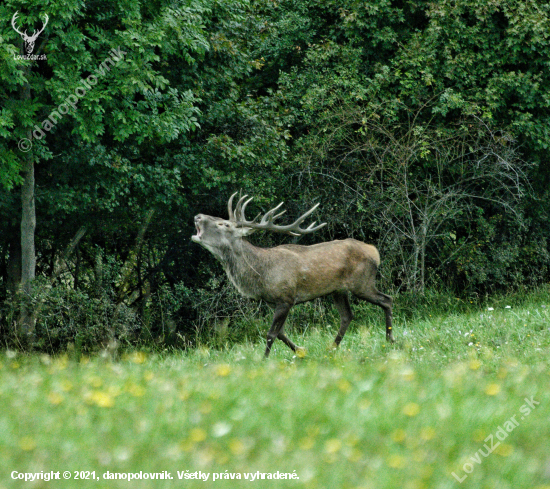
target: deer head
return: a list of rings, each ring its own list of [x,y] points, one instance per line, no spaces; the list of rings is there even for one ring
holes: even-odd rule
[[[33,33],[32,36],[27,35],[27,31],[23,32],[19,31],[16,26],[15,22],[18,16],[18,11],[12,16],[12,26],[15,31],[22,37],[25,43],[25,48],[26,52],[30,55],[34,51],[35,42],[38,37],[44,30],[47,24],[48,24],[49,18],[47,14],[45,14],[45,21],[41,29]]]
[[[228,208],[229,220],[200,214],[195,217],[196,235],[192,236],[192,240],[201,245],[216,255],[218,255],[215,250],[232,246],[235,241],[251,234],[255,231],[261,229],[297,236],[312,233],[324,227],[326,223],[318,225],[314,222],[304,229],[300,227],[304,220],[318,208],[318,203],[289,225],[277,225],[273,222],[287,211],[276,212],[282,207],[283,202],[269,211],[260,219],[260,215],[251,221],[246,219],[245,212],[246,206],[254,199],[244,195],[238,201],[234,210],[233,201],[237,193],[233,193],[228,202]]]

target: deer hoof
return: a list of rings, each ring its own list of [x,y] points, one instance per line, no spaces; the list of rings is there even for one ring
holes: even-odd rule
[[[299,358],[303,358],[306,356],[307,352],[305,348],[301,347],[297,347],[295,352],[297,357]]]

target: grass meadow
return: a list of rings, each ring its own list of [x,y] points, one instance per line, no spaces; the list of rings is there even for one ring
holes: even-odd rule
[[[265,342],[256,336],[237,342],[227,339],[185,351],[155,353],[136,351],[123,353],[115,361],[96,356],[75,359],[68,356],[26,355],[4,350],[0,357],[0,488],[22,487],[89,488],[257,487],[268,488],[500,488],[550,488],[550,287],[531,292],[470,301],[444,296],[397,300],[394,313],[395,345],[386,345],[381,311],[371,306],[355,304],[356,317],[338,351],[329,350],[338,326],[336,313],[329,310],[320,321],[303,326],[314,305],[297,307],[286,326],[291,339],[308,350],[306,358],[298,358],[279,341],[267,362],[262,359]],[[28,473],[49,474],[60,479],[55,481],[17,479]],[[267,330],[269,318],[254,318],[263,336]],[[145,479],[149,474],[170,475],[173,479]],[[105,479],[106,474],[125,474],[126,479]]]

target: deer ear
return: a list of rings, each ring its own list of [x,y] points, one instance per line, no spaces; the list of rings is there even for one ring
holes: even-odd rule
[[[255,232],[255,229],[246,227],[240,227],[242,228],[238,228],[238,235],[242,237],[247,236]]]

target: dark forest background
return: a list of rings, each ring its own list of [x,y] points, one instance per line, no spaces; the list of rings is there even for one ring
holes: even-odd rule
[[[6,1],[0,7],[0,338],[4,344],[54,351],[73,343],[88,350],[112,338],[161,344],[190,345],[200,325],[226,325],[231,318],[256,311],[236,294],[212,256],[191,241],[197,212],[227,218],[227,198],[237,190],[255,197],[247,212],[251,217],[285,200],[289,220],[321,201],[315,217],[329,224],[316,234],[294,240],[301,244],[351,237],[377,245],[382,255],[380,289],[392,294],[417,297],[438,289],[463,298],[530,287],[549,281],[550,83],[550,4],[536,0],[347,1],[271,0],[168,1],[110,0]],[[11,23],[17,11],[15,24],[21,32],[40,30],[48,14],[49,21],[36,41],[33,53],[46,55],[47,60],[21,61],[26,47]],[[44,123],[74,93],[79,93],[77,104],[48,128]],[[250,240],[264,247],[291,241],[288,237],[257,233]],[[98,82],[88,88],[81,82],[95,74]]]

